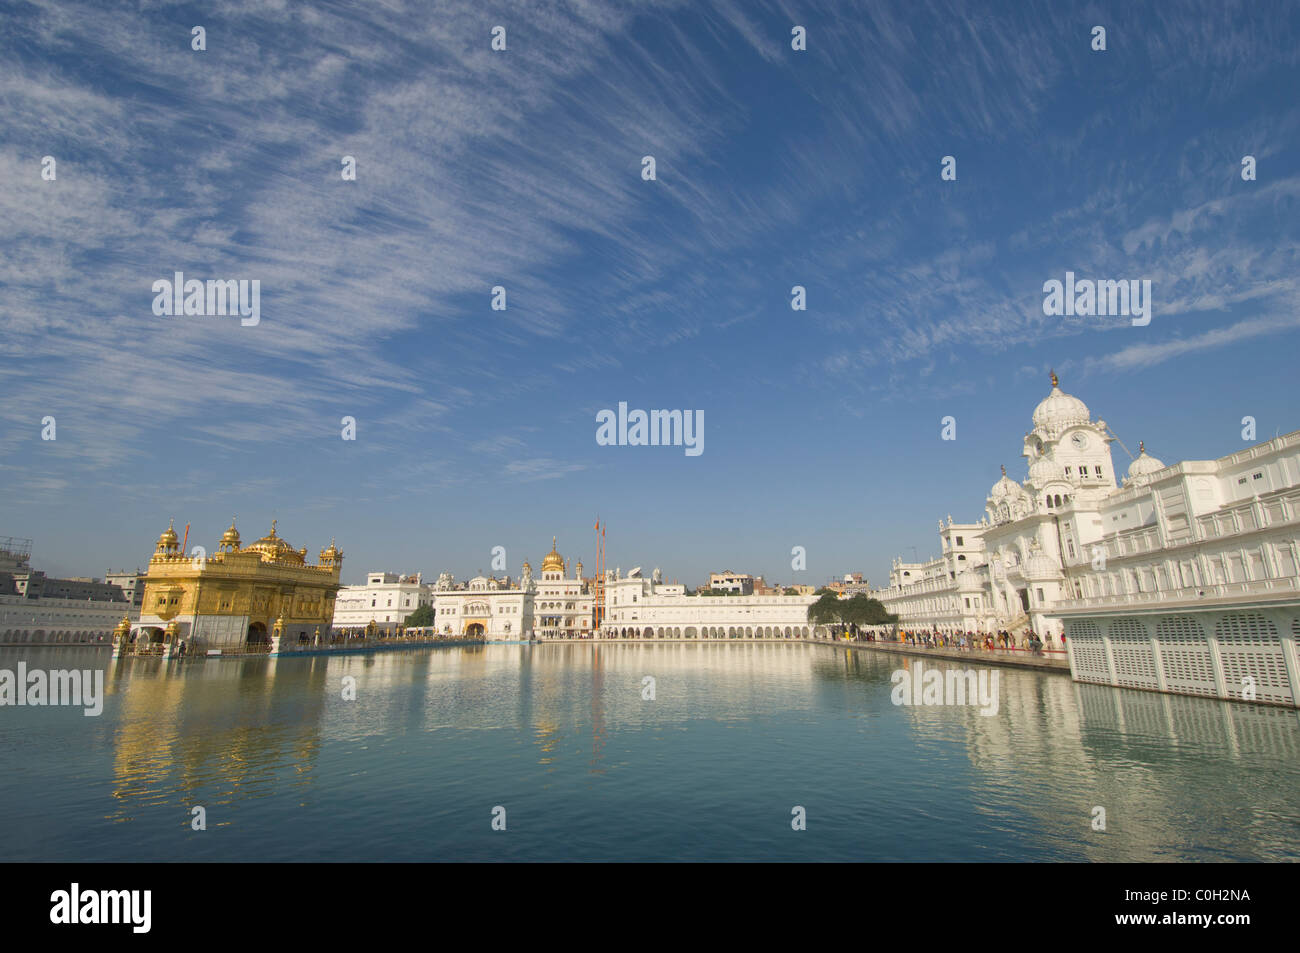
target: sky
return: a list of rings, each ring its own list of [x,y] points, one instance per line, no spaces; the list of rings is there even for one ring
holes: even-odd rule
[[[349,584],[373,570],[471,575],[492,569],[492,548],[503,546],[511,575],[551,548],[594,569],[594,523],[605,523],[608,566],[654,568],[693,586],[723,568],[812,585],[853,570],[885,584],[891,559],[937,553],[937,519],[978,520],[1001,465],[1023,480],[1022,439],[1052,370],[1135,453],[1139,439],[1165,463],[1222,456],[1243,448],[1242,417],[1255,416],[1259,440],[1300,428],[1295,352],[1300,341],[1300,4],[1260,2],[967,3],[754,1],[113,4],[9,0],[0,35],[0,535],[33,538],[33,566],[55,576],[144,567],[169,519],[210,552],[234,515],[246,543],[270,529],[314,555],[335,537]],[[1151,280],[1153,318],[1044,315],[1043,283],[1069,271],[1090,278]],[[260,318],[155,315],[153,283],[180,271],[190,278],[259,280]],[[596,414],[627,407],[703,411],[705,448],[598,445]],[[807,310],[791,309],[793,286],[806,288]],[[956,440],[940,439],[946,416],[956,418]],[[793,547],[806,551],[806,570],[791,569]]]

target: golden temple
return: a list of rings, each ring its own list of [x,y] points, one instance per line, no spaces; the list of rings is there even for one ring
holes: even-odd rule
[[[191,554],[184,553],[173,524],[160,535],[146,575],[140,622],[119,624],[115,647],[116,654],[166,654],[223,651],[276,651],[280,641],[304,643],[328,636],[340,583],[342,555],[333,542],[320,552],[317,565],[307,563],[307,548],[295,549],[277,534],[275,519],[268,534],[243,547],[234,519],[211,556],[197,546]]]

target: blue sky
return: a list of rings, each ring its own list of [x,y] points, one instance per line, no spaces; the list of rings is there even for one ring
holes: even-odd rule
[[[593,566],[592,524],[605,520],[610,565],[654,567],[692,584],[723,567],[812,583],[853,569],[883,583],[891,556],[934,553],[937,518],[977,519],[1001,463],[1022,480],[1021,440],[1052,368],[1134,451],[1139,440],[1164,461],[1222,456],[1242,447],[1240,418],[1255,415],[1261,439],[1300,428],[1294,357],[1300,338],[1299,6],[1293,3],[840,3],[746,2],[108,5],[21,1],[7,5],[0,57],[0,534],[33,537],[36,567],[77,576],[144,564],[169,516],[210,549],[234,513],[247,540],[264,533],[274,515],[285,538],[314,552],[336,536],[349,582],[371,569],[469,574],[489,568],[491,547],[504,545],[512,574],[551,544]],[[1042,283],[1069,270],[1083,277],[1152,279],[1156,307],[1149,327],[1118,318],[1044,317]],[[260,279],[262,321],[153,315],[151,283],[180,269],[190,277]],[[597,446],[595,414],[618,406],[704,410],[705,449]],[[794,284],[807,287],[808,311],[790,310]],[[807,27],[807,52],[789,48],[793,25]],[[807,548],[807,572],[789,570],[794,545]],[[957,158],[957,181],[940,181],[942,156]],[[958,440],[940,441],[943,416],[957,417]],[[341,156],[357,157],[357,181],[341,179]],[[1241,180],[1242,156],[1257,157],[1258,180]],[[489,49],[496,24],[507,27],[507,52]],[[656,157],[657,181],[641,180],[641,156]],[[507,288],[507,311],[490,310],[494,285]],[[207,51],[190,50],[193,25],[205,26]],[[340,439],[342,416],[357,418],[357,440]],[[1107,51],[1089,48],[1096,24],[1107,27]],[[44,155],[57,158],[57,180],[41,180]],[[57,440],[40,439],[44,416],[57,418]]]

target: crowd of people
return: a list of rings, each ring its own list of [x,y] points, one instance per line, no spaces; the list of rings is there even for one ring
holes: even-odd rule
[[[1059,635],[1060,643],[1059,649],[1054,643],[1051,632],[1042,637],[1032,629],[1027,629],[1018,637],[1005,630],[990,633],[964,632],[943,632],[935,630],[899,630],[896,640],[915,646],[935,648],[953,648],[970,651],[983,650],[1027,651],[1040,656],[1045,649],[1058,651],[1064,649],[1066,640],[1063,632]]]

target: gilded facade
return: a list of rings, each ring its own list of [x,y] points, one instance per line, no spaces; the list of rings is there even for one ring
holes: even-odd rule
[[[303,643],[328,636],[340,583],[342,554],[332,543],[320,552],[317,565],[307,563],[307,549],[295,549],[277,534],[274,519],[269,534],[244,547],[233,520],[214,553],[189,555],[182,550],[173,525],[160,536],[145,577],[139,623],[119,626],[116,651],[121,654],[272,650],[279,643]]]

